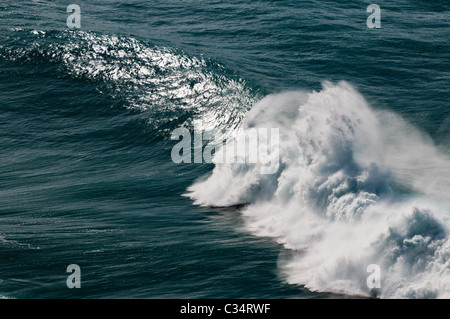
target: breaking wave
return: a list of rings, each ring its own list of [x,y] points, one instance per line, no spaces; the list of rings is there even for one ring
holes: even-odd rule
[[[303,285],[311,290],[361,295],[376,295],[381,298],[402,297],[410,298],[437,297],[450,297],[450,242],[449,238],[450,158],[436,147],[431,139],[394,113],[372,109],[361,95],[347,82],[335,84],[324,83],[321,92],[290,92],[268,96],[257,103],[247,114],[243,122],[243,130],[250,128],[280,128],[279,144],[272,148],[272,154],[279,156],[279,168],[277,174],[261,175],[259,164],[216,164],[211,175],[197,182],[188,189],[188,195],[197,205],[216,206],[246,205],[242,209],[248,229],[257,235],[271,237],[294,253],[291,259],[280,261],[281,274],[289,283]],[[366,271],[369,264],[378,264],[381,270],[381,288],[373,291],[367,287],[366,280],[369,275]]]

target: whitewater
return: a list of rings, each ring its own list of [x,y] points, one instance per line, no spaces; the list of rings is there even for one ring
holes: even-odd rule
[[[288,258],[279,258],[279,276],[291,284],[302,285],[313,291],[372,296],[383,298],[450,298],[450,242],[449,238],[450,188],[450,155],[428,136],[393,112],[372,107],[352,85],[344,81],[336,84],[324,81],[322,91],[294,91],[269,95],[257,102],[244,117],[239,134],[243,137],[250,128],[279,128],[279,144],[271,146],[268,155],[280,159],[276,174],[260,174],[262,163],[227,164],[217,162],[211,174],[203,177],[189,187],[186,195],[198,205],[212,207],[229,207],[239,205],[247,229],[257,236],[271,237],[293,254]],[[367,267],[372,264],[379,265],[381,270],[381,288],[374,290],[367,287]]]

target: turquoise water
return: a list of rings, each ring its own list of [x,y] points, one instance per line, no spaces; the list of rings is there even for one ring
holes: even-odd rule
[[[314,282],[305,281],[300,273],[310,273],[302,264],[288,263],[315,245],[294,242],[284,226],[269,234],[255,230],[240,204],[256,204],[268,197],[217,205],[209,195],[183,196],[198,179],[210,176],[215,164],[174,164],[171,159],[171,131],[181,126],[189,127],[196,118],[206,118],[219,129],[239,128],[248,112],[263,99],[285,91],[326,92],[322,85],[325,80],[337,85],[337,96],[363,96],[371,110],[391,112],[413,127],[392,144],[406,158],[417,158],[416,164],[395,158],[398,165],[386,165],[398,178],[384,180],[396,199],[413,197],[432,213],[414,213],[404,224],[424,223],[387,242],[386,254],[373,262],[382,264],[386,273],[394,273],[395,266],[385,260],[402,259],[412,269],[393,276],[392,282],[431,282],[431,287],[403,292],[393,283],[384,296],[435,297],[448,296],[450,273],[446,264],[449,175],[450,112],[448,108],[450,76],[450,3],[443,1],[381,1],[381,30],[366,27],[368,1],[173,1],[76,1],[81,8],[81,30],[67,29],[66,1],[15,1],[3,0],[0,5],[0,242],[0,295],[9,298],[122,298],[324,298],[368,293],[339,282],[349,276],[320,277]],[[78,263],[82,274],[82,289],[66,288],[66,266]],[[335,274],[349,273],[353,266],[338,261],[341,256],[326,269]],[[405,247],[415,235],[425,243],[411,253]],[[283,111],[285,100],[274,98],[270,109]],[[213,181],[211,191],[226,199],[227,194]],[[278,202],[272,202],[270,210],[289,210]],[[415,145],[425,145],[409,154],[406,150]],[[336,84],[342,81],[352,88],[348,91]],[[274,225],[286,222],[274,215]],[[386,230],[390,224],[381,223],[380,229]],[[328,236],[324,229],[320,239]],[[196,200],[208,205],[195,205]]]

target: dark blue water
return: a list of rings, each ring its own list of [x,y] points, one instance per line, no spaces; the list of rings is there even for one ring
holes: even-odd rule
[[[172,162],[170,133],[177,127],[190,125],[195,117],[206,116],[216,126],[222,129],[238,127],[254,104],[267,95],[291,90],[320,91],[322,81],[347,81],[361,93],[373,109],[393,111],[430,138],[437,149],[448,154],[450,139],[449,87],[450,83],[450,3],[446,1],[380,1],[382,29],[369,29],[366,25],[368,1],[146,1],[80,0],[82,23],[80,30],[69,30],[66,25],[66,1],[18,1],[2,0],[0,9],[0,295],[10,298],[129,297],[134,298],[317,298],[334,296],[324,291],[314,292],[284,279],[278,264],[292,253],[271,239],[250,233],[238,208],[216,209],[194,205],[192,200],[181,195],[200,177],[211,172],[213,164],[176,164]],[[67,289],[66,266],[78,263],[82,273],[82,289]]]

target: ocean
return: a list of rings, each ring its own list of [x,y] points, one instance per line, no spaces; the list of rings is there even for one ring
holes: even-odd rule
[[[380,28],[369,28],[367,8],[373,1],[257,0],[214,1],[72,0],[79,8],[80,27],[68,25],[68,1],[0,1],[0,298],[339,298],[360,297],[401,298],[450,298],[450,92],[450,2],[442,0],[376,1],[380,9]],[[267,149],[277,168],[269,174],[260,173],[264,163],[228,163],[187,160],[178,164],[173,159],[177,128],[192,133],[198,120],[206,128],[221,131],[227,141],[238,140],[246,129],[277,128],[280,137]],[[79,288],[70,288],[68,266],[77,264]]]

